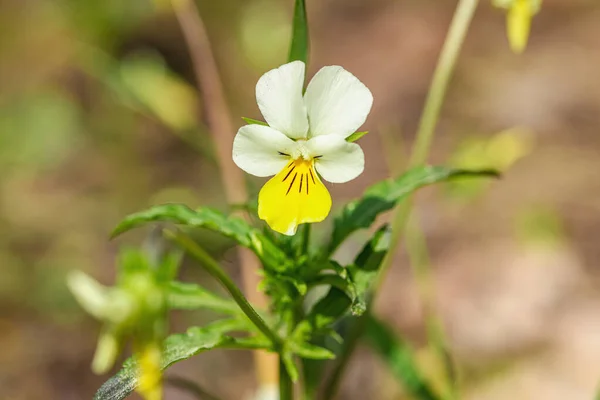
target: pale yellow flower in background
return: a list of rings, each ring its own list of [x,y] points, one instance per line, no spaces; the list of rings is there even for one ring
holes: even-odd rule
[[[522,53],[526,48],[530,32],[532,18],[540,11],[542,0],[493,0],[492,3],[497,7],[503,8],[507,10],[507,18],[506,23],[507,35],[511,49],[516,53]]]
[[[312,78],[303,96],[305,66],[303,62],[295,61],[263,74],[256,85],[256,97],[259,108],[269,126],[254,124],[241,127],[236,135],[233,146],[233,160],[242,169],[250,174],[261,177],[274,176],[264,185],[259,194],[259,217],[267,222],[272,229],[287,235],[294,235],[299,224],[323,221],[331,210],[331,197],[320,178],[333,183],[342,183],[352,180],[362,173],[364,168],[364,153],[356,143],[349,143],[346,139],[364,123],[371,109],[373,98],[368,88],[353,75],[339,66],[326,66]]]

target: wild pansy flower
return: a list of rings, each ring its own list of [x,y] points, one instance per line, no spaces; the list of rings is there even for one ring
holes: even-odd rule
[[[264,74],[259,80],[256,87],[257,105],[269,126],[254,124],[240,127],[233,144],[233,160],[242,169],[250,174],[261,177],[274,176],[264,185],[259,194],[258,215],[274,230],[287,235],[294,235],[299,224],[319,222],[326,218],[331,208],[331,196],[320,178],[333,183],[342,183],[352,180],[362,173],[364,168],[364,155],[362,149],[356,144],[345,140],[365,122],[374,98],[368,88],[352,74],[339,66],[327,66],[318,71],[308,85],[303,95],[305,64],[300,61],[294,61]]]

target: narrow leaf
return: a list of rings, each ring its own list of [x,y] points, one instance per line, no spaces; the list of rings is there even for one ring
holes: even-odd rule
[[[367,131],[363,131],[359,132],[356,132],[347,137],[346,140],[348,142],[354,142],[358,140],[364,136],[369,132]]]
[[[248,124],[255,124],[260,125],[267,126],[269,125],[265,122],[259,120],[251,119],[253,118],[242,117],[243,120]]]
[[[424,166],[411,169],[397,179],[381,181],[367,189],[362,197],[347,204],[334,222],[334,229],[329,248],[330,253],[334,251],[350,234],[359,229],[369,227],[380,213],[390,210],[398,203],[418,189],[432,184],[462,177],[499,177],[498,171],[490,170],[474,170],[454,169],[438,166]]]
[[[304,0],[296,0],[294,11],[292,37],[288,60],[290,62],[298,60],[307,64],[308,60],[309,42],[309,38],[307,16],[305,2]]]
[[[334,353],[327,349],[319,346],[307,343],[294,343],[290,345],[291,351],[302,358],[309,359],[319,360],[334,359],[335,357]]]
[[[169,308],[176,309],[193,310],[203,308],[211,309],[215,311],[227,314],[238,314],[241,312],[235,302],[221,297],[196,284],[179,282],[171,282],[168,287],[167,292],[167,303]]]
[[[165,204],[152,207],[146,210],[129,215],[116,227],[111,236],[113,238],[123,233],[147,223],[156,221],[167,222],[201,228],[206,228],[220,233],[235,240],[246,247],[250,247],[251,241],[251,236],[255,230],[251,226],[241,219],[228,216],[216,210],[204,207],[194,210],[183,204]]]
[[[423,400],[440,400],[440,398],[421,374],[418,369],[410,347],[388,327],[382,322],[371,316],[368,318],[365,335],[370,345],[382,358],[386,363],[393,374],[404,386],[407,391],[416,399]]]
[[[223,320],[202,328],[198,327],[190,328],[186,333],[171,335],[165,341],[163,347],[162,368],[163,370],[175,363],[189,358],[202,352],[219,348],[244,349],[269,349],[270,342],[261,337],[253,338],[234,338],[224,334],[227,332],[239,329],[239,322],[232,320]],[[138,383],[138,369],[134,358],[126,360],[121,370],[102,385],[95,395],[93,400],[122,400],[134,391]]]

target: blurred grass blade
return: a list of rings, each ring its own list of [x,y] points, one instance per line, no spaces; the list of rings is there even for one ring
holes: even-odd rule
[[[186,333],[171,335],[164,341],[161,370],[164,370],[174,363],[184,360],[203,352],[214,349],[269,349],[270,342],[262,337],[242,338],[234,338],[224,334],[228,332],[240,330],[240,322],[235,320],[222,320],[205,327],[192,327]],[[138,369],[134,358],[126,360],[121,370],[102,385],[95,395],[93,400],[122,400],[134,391],[138,383]]]
[[[390,210],[398,203],[418,189],[432,184],[462,177],[498,177],[499,173],[494,170],[474,170],[456,169],[439,166],[423,166],[413,168],[396,179],[381,181],[370,187],[366,190],[362,197],[349,203],[343,208],[341,215],[337,216],[334,222],[334,229],[329,247],[329,253],[333,252],[350,234],[359,229],[370,227],[380,213]]]
[[[367,322],[365,336],[371,346],[382,358],[386,363],[393,374],[403,385],[406,390],[416,399],[423,400],[439,400],[441,399],[433,390],[421,374],[418,369],[409,346],[386,325],[372,316],[369,316]]]
[[[291,44],[290,48],[288,61],[290,62],[298,60],[307,64],[308,60],[309,42],[309,38],[307,16],[305,2],[305,0],[296,0],[295,4],[294,13]]]

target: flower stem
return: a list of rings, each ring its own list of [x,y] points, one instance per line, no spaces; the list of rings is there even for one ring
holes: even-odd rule
[[[164,230],[166,237],[173,241],[186,251],[190,256],[203,265],[207,272],[213,276],[230,293],[234,300],[249,319],[266,337],[270,339],[275,347],[275,349],[279,351],[283,341],[266,323],[255,310],[229,276],[213,258],[207,253],[200,246],[187,236],[179,232]]]
[[[302,237],[301,244],[300,249],[299,247],[300,254],[297,255],[300,256],[305,255],[308,253],[310,238],[311,228],[311,224],[306,223],[308,224],[303,224],[300,228]]]
[[[279,391],[280,393],[279,400],[293,400],[293,383],[282,360],[280,360],[279,367]]]
[[[412,168],[425,163],[429,152],[442,105],[450,79],[475,10],[479,0],[460,0],[456,10],[437,65],[425,104],[415,142],[409,163]],[[405,231],[412,207],[412,199],[408,199],[400,204],[392,222],[392,237],[390,243],[390,248],[383,261],[374,289],[373,300],[377,294],[391,265],[399,244],[399,240]],[[429,275],[421,273],[416,275],[429,279]]]
[[[426,162],[434,135],[442,104],[464,40],[479,0],[459,0],[458,4],[442,49],[427,96],[409,163],[411,167],[422,165]],[[366,320],[378,293],[390,268],[401,237],[405,231],[412,207],[412,199],[407,199],[399,207],[394,216],[392,224],[392,235],[388,252],[382,263],[379,273],[372,289],[372,297],[365,313],[353,326],[344,347],[344,352],[339,358],[339,362],[334,368],[325,388],[325,399],[332,399],[335,395],[341,379],[361,334],[364,329]],[[430,279],[429,273],[419,273],[416,278]],[[421,282],[420,287],[428,287]]]

